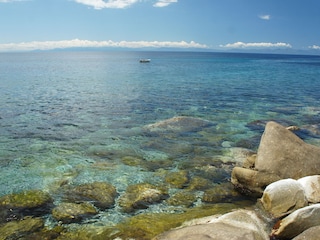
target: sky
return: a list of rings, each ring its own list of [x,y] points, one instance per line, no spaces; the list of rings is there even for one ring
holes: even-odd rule
[[[13,51],[42,50],[75,47],[104,47],[130,49],[176,48],[181,49],[223,50],[238,49],[244,50],[261,49],[284,50],[288,49],[307,50],[320,51],[320,0],[0,0],[0,51]]]

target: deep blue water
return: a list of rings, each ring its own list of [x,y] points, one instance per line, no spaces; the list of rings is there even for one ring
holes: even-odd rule
[[[196,158],[213,159],[228,164],[232,163],[237,156],[233,150],[240,148],[257,149],[264,122],[274,120],[286,125],[296,125],[307,129],[300,134],[305,141],[319,145],[320,103],[320,56],[307,56],[217,53],[171,52],[44,52],[22,53],[0,53],[0,195],[38,188],[54,192],[65,181],[74,184],[97,181],[106,181],[115,185],[121,194],[129,184],[146,181],[158,183],[159,179],[155,173],[158,169],[143,169],[138,166],[130,166],[123,163],[122,159],[127,156],[139,158],[149,161],[171,161],[171,165],[166,165],[166,171],[175,171]],[[143,126],[176,116],[189,116],[211,121],[213,126],[204,129],[167,136],[161,134],[154,136],[143,131]],[[139,63],[139,58],[151,58],[151,63]],[[220,181],[224,181],[228,176],[222,173]]]

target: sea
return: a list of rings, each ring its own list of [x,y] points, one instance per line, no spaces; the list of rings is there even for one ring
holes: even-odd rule
[[[230,168],[238,163],[243,149],[256,152],[266,122],[275,121],[286,126],[298,126],[301,130],[298,135],[305,141],[320,147],[320,56],[239,53],[132,51],[44,51],[30,52],[0,53],[0,196],[35,189],[54,193],[62,185],[76,185],[98,181],[108,182],[114,185],[121,196],[129,185],[145,182],[159,185],[164,181],[161,172],[173,172],[186,169],[192,176],[201,175],[201,171],[196,171],[198,161],[201,166],[210,165],[216,168],[218,173],[213,180],[217,183],[230,180]],[[154,132],[146,130],[148,126],[177,117],[185,117],[191,121],[182,129],[159,129]],[[127,216],[117,207],[100,214],[100,220],[110,224],[118,222]],[[157,204],[144,211],[165,212],[168,206],[164,204]],[[207,127],[193,126],[194,119],[210,123]],[[152,61],[145,63],[138,62],[146,58]],[[199,199],[195,204],[203,204]],[[57,196],[55,205],[60,201]]]

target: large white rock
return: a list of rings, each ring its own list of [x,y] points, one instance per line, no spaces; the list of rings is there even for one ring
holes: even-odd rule
[[[269,240],[269,237],[266,231],[266,227],[263,221],[258,217],[254,211],[246,210],[237,210],[237,211],[226,214],[219,217],[205,218],[205,224],[202,220],[197,222],[202,224],[189,226],[169,231],[154,238],[154,240],[198,240],[231,240]]]
[[[267,186],[263,193],[261,200],[262,204],[266,210],[270,213],[276,218],[283,216],[297,209],[307,206],[308,203],[302,186],[297,180],[291,179],[284,179],[273,183]]]
[[[235,186],[238,189],[245,193],[253,195],[261,195],[265,187],[271,183],[281,179],[288,179],[286,178],[298,179],[307,176],[320,174],[320,147],[314,146],[306,143],[291,131],[275,122],[271,121],[266,124],[265,130],[262,136],[255,161],[250,164],[245,163],[242,167],[235,167],[232,172],[231,181]]]
[[[315,175],[313,176],[309,176],[302,178],[298,179],[298,182],[303,186],[307,200],[311,203],[319,203],[320,201],[320,175]]]
[[[273,231],[272,235],[280,239],[292,239],[306,230],[312,227],[320,225],[320,204],[316,204],[314,205],[308,206],[295,211],[294,212],[283,219],[282,219],[278,225],[279,227]]]
[[[292,132],[279,124],[271,121],[267,123],[266,127],[261,139],[257,154],[257,158],[255,164],[255,170],[275,174],[283,179],[288,178],[298,179],[307,176],[316,175],[320,173],[320,148],[306,143]]]

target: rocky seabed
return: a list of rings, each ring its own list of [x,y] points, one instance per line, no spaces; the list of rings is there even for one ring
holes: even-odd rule
[[[201,188],[207,185],[211,187],[211,183],[200,178],[188,180],[188,173],[184,171],[167,174],[164,179],[166,183],[178,189],[183,189],[176,196],[169,198],[167,186],[157,186],[147,183],[136,184],[128,187],[125,193],[119,196],[115,187],[108,183],[97,182],[73,186],[66,185],[60,188],[62,199],[59,205],[55,204],[50,194],[39,190],[31,190],[20,193],[6,195],[0,198],[0,239],[123,239],[186,240],[190,239],[203,240],[209,239],[260,240],[270,239],[285,240],[320,239],[320,148],[306,143],[295,134],[297,127],[285,127],[275,122],[267,122],[257,153],[250,156],[231,171],[231,185],[226,184],[206,190],[202,200],[215,203],[215,198],[238,197],[230,185],[242,194],[251,196],[256,202],[255,206],[245,207],[238,206],[231,203],[217,204],[213,206],[200,208],[193,207],[181,214],[134,214],[137,209],[144,209],[153,204],[165,201],[169,204],[190,207],[195,200],[192,190]],[[82,221],[98,214],[100,210],[106,210],[114,207],[116,201],[123,212],[134,215],[129,220],[116,226],[91,229],[83,229],[71,232],[64,229],[64,224],[70,224]],[[42,216],[50,214],[59,224],[50,229],[46,227]]]

